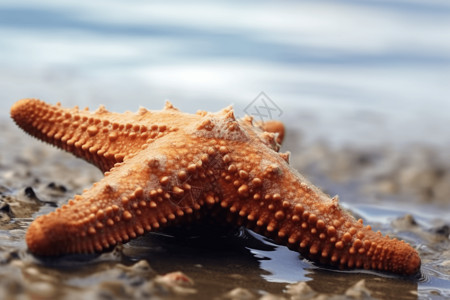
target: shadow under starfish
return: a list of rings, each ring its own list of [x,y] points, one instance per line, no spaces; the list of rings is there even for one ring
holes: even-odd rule
[[[30,226],[25,236],[30,252],[42,256],[99,252],[148,232],[174,224],[185,224],[206,215],[236,225],[243,225],[294,249],[310,260],[344,269],[359,268],[378,270],[407,275],[415,274],[420,268],[420,259],[417,252],[407,243],[374,232],[339,206],[337,197],[331,198],[310,183],[289,165],[289,154],[277,152],[285,129],[279,121],[255,125],[250,116],[237,121],[230,106],[215,114],[201,111],[196,114],[184,114],[167,102],[163,111],[150,111],[141,107],[137,113],[126,112],[122,114],[108,112],[103,106],[94,112],[63,108],[59,105],[53,106],[34,99],[22,99],[12,106],[11,115],[17,125],[30,134],[92,163],[105,173],[104,178],[57,210],[47,215],[38,217]]]

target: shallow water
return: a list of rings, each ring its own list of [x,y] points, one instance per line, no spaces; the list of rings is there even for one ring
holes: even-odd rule
[[[376,272],[360,271],[340,271],[321,267],[302,259],[299,254],[243,228],[218,228],[201,225],[149,234],[101,255],[76,255],[53,259],[37,259],[27,252],[24,240],[25,230],[36,215],[50,212],[102,176],[100,172],[78,159],[31,139],[8,123],[2,125],[4,134],[0,140],[0,181],[2,205],[9,204],[2,212],[0,236],[1,292],[15,300],[15,296],[74,299],[81,296],[94,298],[144,298],[151,296],[172,299],[244,298],[295,299],[296,295],[315,297],[341,297],[352,295],[356,298],[389,298],[410,299],[423,298],[441,299],[450,296],[450,269],[448,203],[439,203],[432,199],[408,198],[408,202],[403,201],[406,194],[388,192],[378,185],[380,174],[365,173],[373,169],[370,162],[354,164],[354,156],[369,155],[366,151],[354,148],[352,153],[327,147],[323,157],[317,155],[319,146],[311,144],[308,151],[293,147],[292,163],[327,192],[341,195],[341,204],[375,229],[408,241],[419,251],[423,263],[420,275],[406,278]],[[377,162],[389,160],[391,164],[385,164],[384,174],[393,182],[404,185],[406,190],[414,188],[397,177],[398,166],[392,163],[396,151],[387,151]],[[424,171],[411,154],[409,160],[421,175]],[[333,165],[338,155],[341,161],[347,161],[352,167]],[[446,175],[450,173],[448,162],[444,162]],[[337,182],[333,177],[334,171],[341,175]],[[371,155],[379,155],[380,151],[372,150]],[[180,270],[181,275],[173,275]]]
[[[23,297],[78,299],[80,295],[92,298],[144,298],[150,295],[166,298],[213,298],[275,297],[290,299],[300,295],[311,298],[324,296],[367,298],[423,298],[438,299],[450,297],[449,207],[450,191],[449,123],[450,95],[450,7],[447,1],[285,1],[281,3],[268,1],[194,1],[189,4],[179,1],[169,5],[164,1],[92,1],[84,3],[77,1],[6,1],[0,4],[0,180],[0,265],[0,299]],[[198,109],[216,111],[232,103],[239,117],[263,105],[258,95],[265,91],[270,108],[279,108],[272,116],[285,122],[289,132],[282,150],[292,151],[291,163],[314,183],[332,195],[338,194],[343,205],[374,228],[406,240],[419,250],[423,263],[420,278],[400,278],[372,272],[342,272],[322,268],[300,258],[298,254],[243,229],[225,229],[210,233],[195,228],[181,233],[151,234],[98,257],[73,256],[51,261],[39,261],[27,253],[23,238],[27,226],[37,214],[47,213],[100,178],[101,174],[91,166],[29,138],[14,127],[8,117],[9,108],[17,99],[35,97],[54,103],[59,100],[66,106],[88,106],[93,109],[104,103],[110,111],[138,110],[139,104],[153,110],[162,108],[165,99],[169,99],[183,111],[194,112]],[[263,114],[272,112],[260,107]],[[170,273],[180,270],[184,275]]]

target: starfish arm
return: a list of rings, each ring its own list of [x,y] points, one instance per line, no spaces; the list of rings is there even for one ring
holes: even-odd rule
[[[30,226],[26,235],[26,241],[31,252],[37,255],[45,256],[72,253],[89,253],[106,249],[120,242],[125,242],[145,232],[156,230],[170,223],[186,221],[201,216],[201,208],[206,204],[210,207],[216,203],[213,192],[213,182],[215,177],[209,173],[209,153],[218,151],[219,146],[205,148],[198,143],[198,139],[189,140],[182,136],[169,136],[156,141],[133,157],[115,165],[110,171],[106,172],[103,179],[81,194],[76,196],[65,205],[50,214],[38,217]]]
[[[255,125],[261,128],[263,131],[271,133],[275,133],[277,134],[276,141],[281,145],[284,139],[285,134],[285,130],[283,122],[272,120],[269,121],[261,122],[256,123]]]
[[[115,163],[120,162],[127,156],[134,155],[135,151],[147,143],[168,133],[170,129],[165,125],[159,123],[163,122],[156,115],[153,125],[148,126],[148,122],[140,122],[153,113],[142,108],[138,113],[119,114],[109,112],[101,105],[97,111],[80,110],[76,107],[71,109],[63,108],[59,105],[51,105],[35,99],[22,99],[14,104],[11,109],[11,116],[20,128],[35,137],[67,151],[95,165],[104,172],[110,169]]]
[[[223,176],[222,184],[224,197],[220,204],[227,213],[228,222],[242,224],[298,251],[305,257],[317,262],[335,266],[343,269],[360,268],[379,270],[411,275],[420,269],[420,259],[417,253],[409,244],[372,231],[370,226],[363,226],[362,220],[357,220],[339,206],[337,197],[331,199],[289,166],[283,154],[278,154],[266,147],[256,147],[247,145],[235,145],[229,148],[240,150],[227,154],[227,171]]]

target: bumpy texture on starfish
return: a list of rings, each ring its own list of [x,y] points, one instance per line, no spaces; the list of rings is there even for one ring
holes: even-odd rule
[[[330,198],[288,165],[289,155],[278,152],[284,128],[281,123],[255,124],[249,116],[236,121],[231,107],[216,113],[199,112],[195,115],[183,113],[167,102],[163,111],[149,111],[141,107],[137,113],[127,112],[123,114],[111,113],[102,106],[94,112],[63,108],[32,99],[22,99],[11,108],[11,116],[20,127],[30,134],[87,160],[105,172],[104,178],[57,210],[47,215],[38,217],[30,226],[25,236],[30,252],[41,256],[81,253],[99,252],[148,232],[170,224],[185,222],[208,214],[236,225],[243,225],[292,248],[313,261],[342,268],[361,268],[379,270],[402,274],[414,274],[420,269],[420,259],[417,252],[407,243],[374,232],[339,206],[337,198]]]

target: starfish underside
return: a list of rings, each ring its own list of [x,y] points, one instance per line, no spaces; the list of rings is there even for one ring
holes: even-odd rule
[[[163,111],[151,111],[141,108],[135,113],[128,112],[121,114],[109,112],[102,106],[96,111],[63,108],[59,105],[53,106],[34,99],[22,99],[11,108],[11,116],[18,125],[28,133],[90,162],[106,173],[104,178],[54,212],[37,218],[29,227],[25,238],[29,249],[34,254],[44,256],[78,253],[100,252],[150,231],[173,224],[179,224],[208,215],[234,225],[245,226],[297,251],[310,260],[343,269],[358,268],[378,270],[408,275],[417,273],[421,265],[418,253],[408,244],[373,231],[340,207],[337,197],[331,198],[315,187],[289,165],[289,154],[278,152],[284,129],[280,122],[254,124],[250,116],[237,121],[230,106],[215,114],[201,111],[196,114],[184,114],[167,102]]]

